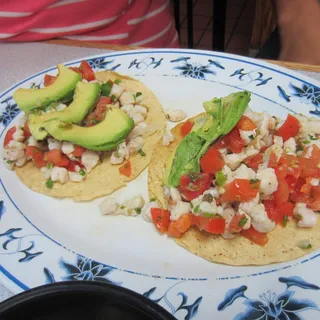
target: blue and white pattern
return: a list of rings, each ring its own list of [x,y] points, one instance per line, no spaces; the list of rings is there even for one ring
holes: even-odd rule
[[[296,286],[304,289],[315,290],[319,291],[319,287],[313,284],[306,282],[301,278],[296,276],[287,278],[283,277],[279,278],[279,281],[286,284],[286,290],[279,294],[269,290],[259,295],[259,299],[250,299],[244,294],[248,287],[244,285],[228,291],[223,301],[218,306],[218,310],[222,311],[233,304],[237,299],[241,298],[246,299],[242,302],[246,307],[245,311],[235,315],[234,320],[258,320],[262,319],[271,320],[276,320],[303,319],[300,313],[309,310],[314,310],[319,311],[319,306],[314,301],[307,299],[298,299],[294,298],[296,292],[288,289],[291,287]],[[318,295],[318,302],[320,298],[320,291]]]
[[[139,224],[129,218],[117,225],[118,217],[100,217],[96,204],[80,204],[61,201],[35,194],[25,188],[15,175],[0,165],[0,278],[11,284],[10,289],[17,292],[47,283],[66,280],[82,280],[111,282],[136,291],[161,305],[179,319],[259,319],[269,320],[314,319],[320,318],[319,309],[320,293],[317,275],[320,268],[320,254],[316,252],[297,260],[270,266],[237,268],[211,264],[185,251],[170,240],[157,235],[151,225]],[[315,81],[265,63],[241,57],[211,52],[182,50],[145,50],[102,55],[84,58],[96,71],[113,70],[142,80],[148,79],[158,98],[167,105],[174,103],[173,108],[185,108],[190,115],[201,112],[202,95],[208,98],[243,89],[249,90],[252,94],[252,102],[255,107],[283,117],[289,112],[320,115],[320,85]],[[2,144],[7,128],[16,122],[20,112],[12,97],[14,90],[19,87],[41,87],[45,73],[55,74],[55,68],[38,74],[0,94],[0,143]],[[67,63],[68,66],[78,67],[83,59]],[[176,97],[175,90],[182,101],[169,100]],[[145,245],[147,253],[136,250]],[[142,185],[138,184],[139,193]]]

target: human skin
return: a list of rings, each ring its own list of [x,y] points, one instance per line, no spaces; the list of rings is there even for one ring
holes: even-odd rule
[[[317,0],[275,0],[277,9],[277,19],[280,33],[281,43],[281,51],[279,59],[284,61],[288,61],[318,65],[320,64],[320,2]]]

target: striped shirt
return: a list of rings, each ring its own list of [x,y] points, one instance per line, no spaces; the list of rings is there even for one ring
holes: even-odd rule
[[[179,42],[171,10],[170,0],[45,0],[9,0],[0,2],[0,41],[7,41],[14,42],[48,40],[54,38],[60,38],[101,42],[111,44],[118,44],[151,47],[179,47]]]

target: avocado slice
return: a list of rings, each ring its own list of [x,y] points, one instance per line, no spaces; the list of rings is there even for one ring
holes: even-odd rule
[[[48,133],[44,128],[44,123],[48,121],[55,120],[60,120],[66,122],[74,123],[78,123],[82,121],[95,104],[100,95],[100,85],[97,83],[86,83],[78,82],[76,86],[73,102],[64,110],[43,114],[42,115],[30,114],[28,123],[30,131],[36,140],[42,140],[46,137]]]
[[[133,120],[125,113],[121,109],[110,109],[106,114],[105,119],[95,126],[89,127],[83,127],[58,120],[47,121],[44,126],[48,133],[58,140],[62,140],[69,141],[73,143],[87,148],[91,150],[103,151],[112,150],[125,139],[134,126]]]
[[[44,88],[39,89],[35,88],[26,89],[20,88],[14,92],[13,97],[17,104],[20,109],[25,112],[29,112],[34,109],[38,108],[42,109],[54,102],[61,100],[66,97],[71,95],[74,90],[76,85],[82,78],[79,74],[73,71],[62,64],[57,65],[59,73],[54,83]]]

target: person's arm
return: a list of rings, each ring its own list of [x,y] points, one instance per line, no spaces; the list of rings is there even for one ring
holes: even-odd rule
[[[281,47],[280,60],[297,62],[309,64],[320,64],[320,1],[316,0],[276,0],[278,26],[280,31],[281,43]]]

